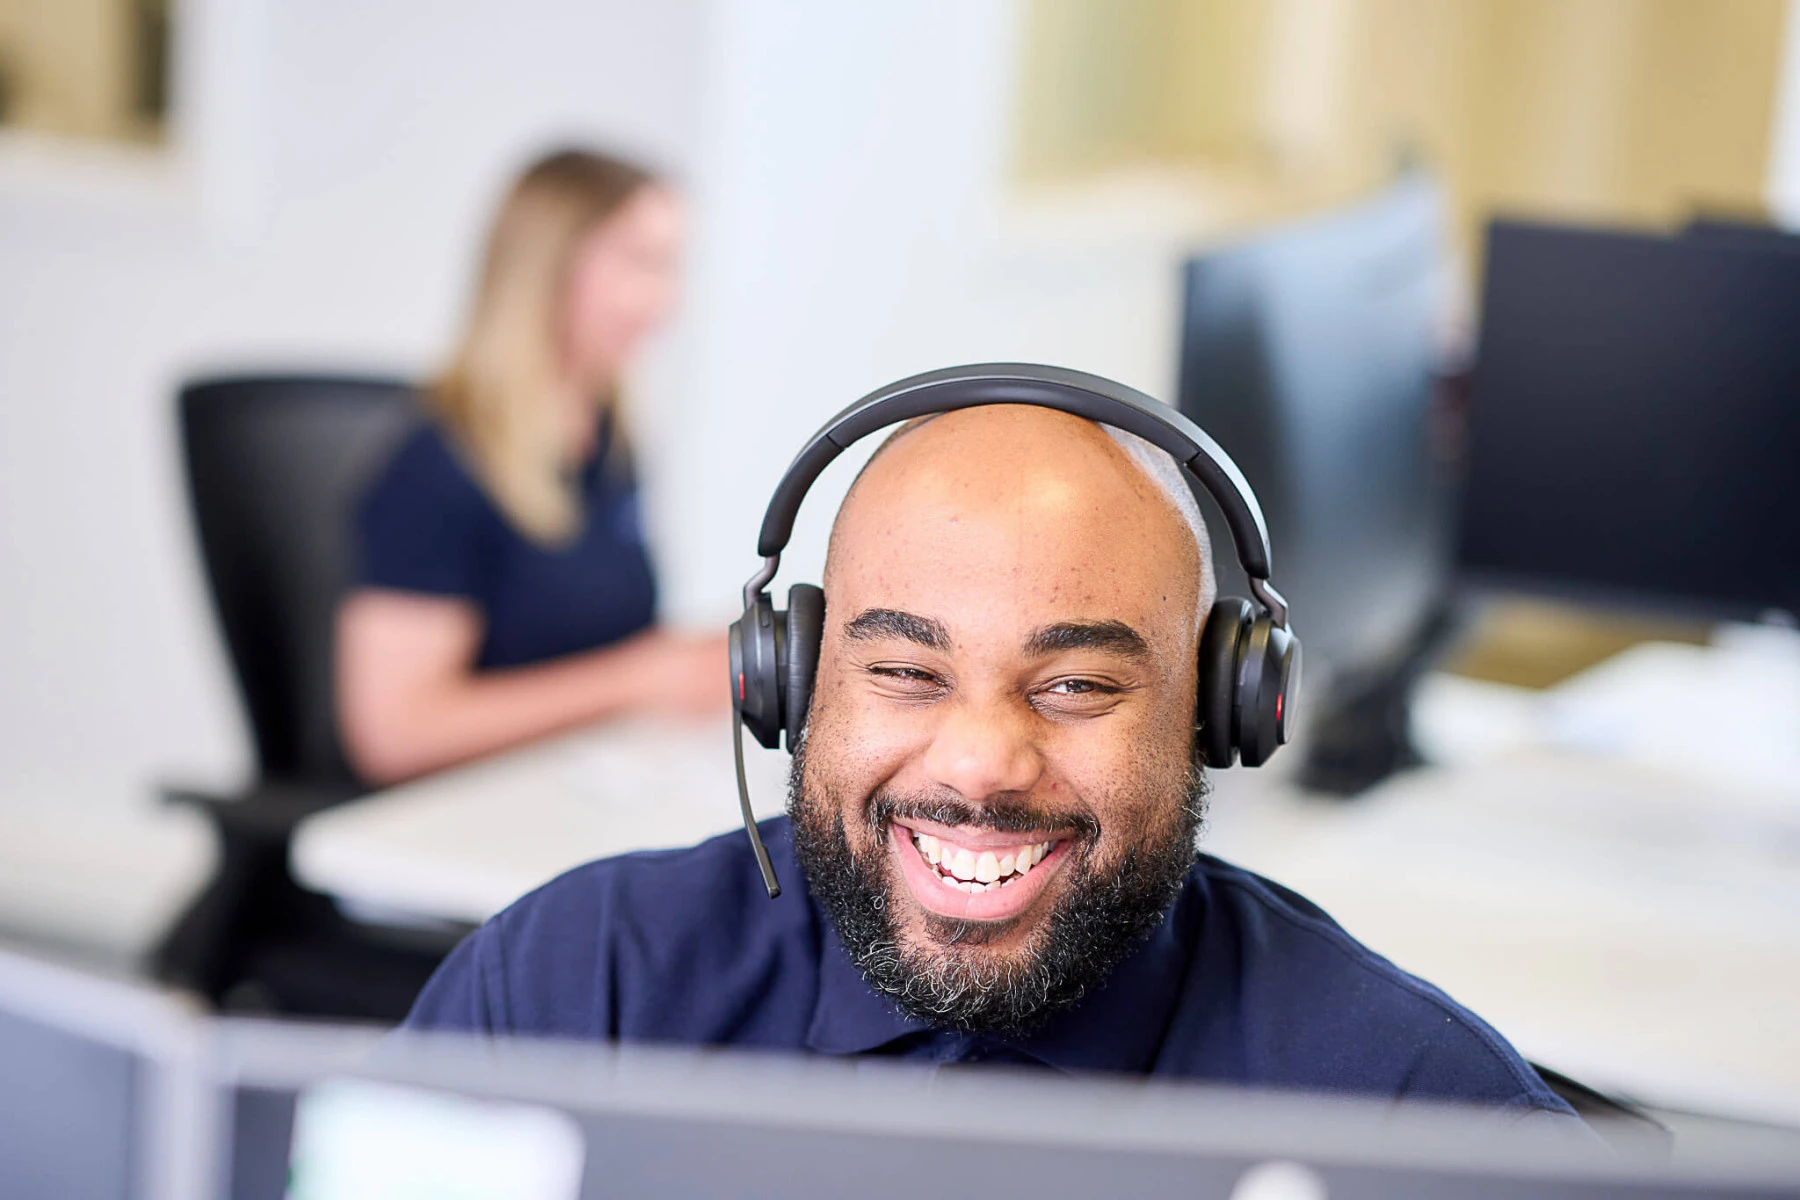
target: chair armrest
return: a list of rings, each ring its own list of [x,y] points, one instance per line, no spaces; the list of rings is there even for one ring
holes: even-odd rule
[[[162,804],[194,806],[210,817],[222,837],[256,840],[285,840],[303,819],[356,797],[357,791],[351,787],[303,785],[276,781],[262,781],[240,793],[222,793],[168,784],[158,790]]]

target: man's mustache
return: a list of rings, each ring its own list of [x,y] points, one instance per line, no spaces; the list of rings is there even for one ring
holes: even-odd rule
[[[1099,822],[1085,807],[1047,807],[1023,798],[975,804],[954,793],[899,795],[883,788],[872,796],[868,805],[871,828],[882,829],[895,821],[921,820],[948,826],[975,826],[1005,833],[1073,833],[1077,840],[1090,841],[1099,835]]]

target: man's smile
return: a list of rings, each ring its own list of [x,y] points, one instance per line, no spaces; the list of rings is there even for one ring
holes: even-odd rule
[[[948,826],[909,817],[904,823],[897,819],[889,823],[889,848],[914,899],[929,912],[961,920],[1006,921],[1021,915],[1036,900],[1067,857],[1070,835],[1049,831],[1033,836],[969,826]]]

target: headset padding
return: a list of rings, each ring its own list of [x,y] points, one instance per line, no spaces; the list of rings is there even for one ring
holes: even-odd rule
[[[1234,727],[1236,714],[1239,658],[1242,645],[1254,618],[1254,609],[1248,601],[1233,597],[1220,597],[1214,603],[1201,636],[1198,654],[1197,723],[1205,765],[1224,769],[1235,764],[1237,754],[1237,740]]]
[[[787,599],[785,641],[783,720],[787,747],[790,752],[797,746],[807,718],[821,647],[825,605],[822,589],[815,585],[800,582],[790,587]]]

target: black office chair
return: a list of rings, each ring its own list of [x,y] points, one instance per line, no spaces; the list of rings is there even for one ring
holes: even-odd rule
[[[212,818],[220,838],[220,864],[213,880],[177,923],[154,957],[157,976],[198,992],[220,1007],[397,1021],[454,938],[452,930],[430,935],[373,928],[346,920],[326,898],[299,887],[287,868],[290,834],[300,819],[361,792],[336,733],[333,668],[334,612],[347,581],[350,522],[363,487],[417,417],[411,388],[396,381],[324,377],[242,377],[193,382],[179,394],[180,422],[194,521],[216,610],[254,738],[258,778],[242,794],[222,796],[168,788],[166,800],[198,806]]]

